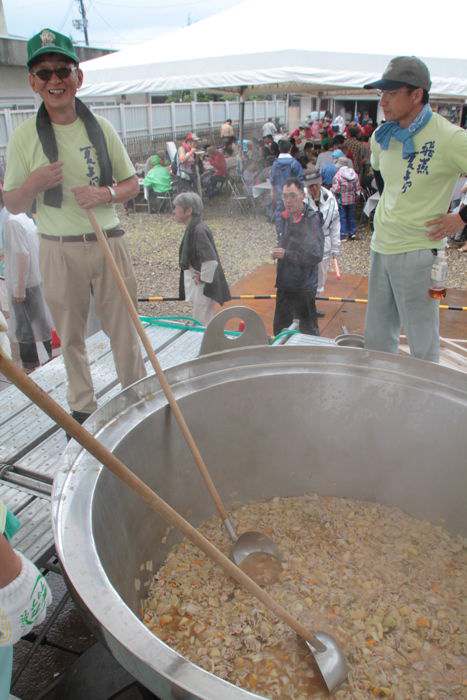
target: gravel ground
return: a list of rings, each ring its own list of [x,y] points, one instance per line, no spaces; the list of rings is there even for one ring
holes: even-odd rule
[[[141,297],[151,294],[161,294],[165,296],[177,296],[179,281],[178,253],[184,230],[183,226],[175,222],[170,214],[148,214],[139,212],[131,215],[121,214],[121,221],[128,235],[129,244],[138,282],[138,292]],[[271,262],[270,252],[275,243],[275,228],[262,217],[253,218],[242,215],[229,215],[227,199],[208,206],[205,211],[205,220],[213,231],[217,248],[230,287],[245,275],[261,265]],[[140,304],[140,312],[145,313],[186,313],[192,306],[181,302],[167,302],[162,305]]]
[[[179,279],[178,252],[184,229],[168,214],[157,214],[138,213],[127,215],[122,210],[121,217],[127,234],[138,283],[138,295],[160,294],[167,296],[177,296]],[[205,219],[212,229],[228,282],[231,286],[258,266],[270,262],[270,252],[275,243],[275,229],[262,215],[255,218],[228,212],[227,200],[219,200],[214,204],[210,204],[205,211]],[[360,240],[343,242],[340,266],[342,273],[368,275],[369,259],[370,231],[364,224],[359,229]],[[449,265],[448,288],[467,288],[467,256],[452,247],[449,251]],[[160,313],[175,314],[188,312],[190,306],[182,302],[167,302],[162,305],[140,304],[140,312],[149,314]]]

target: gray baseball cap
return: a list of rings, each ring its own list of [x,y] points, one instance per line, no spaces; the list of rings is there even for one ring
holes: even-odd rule
[[[307,186],[313,184],[321,184],[322,180],[321,174],[319,170],[315,168],[311,169],[305,169],[304,174],[304,181]]]
[[[380,80],[364,85],[364,89],[374,89],[393,90],[397,89],[403,85],[408,85],[421,88],[427,91],[431,89],[431,83],[430,74],[428,68],[424,62],[415,56],[399,56],[391,59]]]

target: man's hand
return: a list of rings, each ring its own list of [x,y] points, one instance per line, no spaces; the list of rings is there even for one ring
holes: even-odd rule
[[[285,250],[282,248],[278,247],[273,249],[271,254],[273,259],[280,259],[284,258],[285,254]]]
[[[91,209],[97,206],[110,203],[111,197],[109,190],[105,187],[85,186],[79,186],[71,188],[71,189],[79,206],[84,209]]]
[[[429,221],[425,223],[429,228],[427,235],[431,240],[439,240],[450,234],[454,234],[461,230],[465,225],[459,214],[460,213],[450,213]]]
[[[38,169],[32,171],[27,181],[28,188],[31,188],[35,194],[48,190],[63,182],[63,162],[60,161],[36,168]]]
[[[16,295],[18,296],[13,296],[13,301],[16,303],[24,303],[26,300],[26,296],[24,295]]]

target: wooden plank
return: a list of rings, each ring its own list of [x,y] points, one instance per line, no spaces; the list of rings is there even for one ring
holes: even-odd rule
[[[63,359],[59,356],[36,370],[32,373],[32,377],[37,384],[45,391],[49,393],[66,382],[66,374]],[[0,425],[10,420],[17,413],[25,409],[29,404],[28,398],[20,392],[19,393],[13,385],[0,393]],[[91,368],[102,357],[111,352],[110,344],[106,335],[101,331],[92,336],[86,341],[86,345]]]
[[[448,348],[441,346],[440,349],[440,359],[439,364],[454,370],[463,372],[467,372],[467,359],[462,355]],[[404,342],[405,336],[401,336],[402,340],[399,348],[402,353],[410,356],[410,347]]]
[[[35,563],[44,562],[49,558],[55,548],[52,527],[50,504],[50,500],[45,498],[36,498],[21,511],[18,516],[21,523],[21,527],[11,541],[12,546],[20,551],[27,557]]]
[[[198,356],[203,337],[203,333],[192,331],[186,331],[182,336],[178,338],[159,353],[158,356],[162,369],[167,369],[187,361],[194,359]]]
[[[467,348],[464,347],[455,342],[441,336],[440,340],[441,346],[449,349],[455,352],[465,358],[467,358]]]
[[[22,510],[29,503],[34,500],[34,496],[30,493],[22,490],[14,486],[8,485],[1,481],[0,486],[0,499],[12,513],[16,514]]]
[[[16,473],[39,477],[51,484],[53,480],[54,475],[58,468],[57,461],[66,447],[66,436],[64,430],[57,430],[51,435],[22,457],[15,462],[14,472]]]
[[[58,430],[24,455],[15,461],[15,472],[41,478],[48,482],[52,483],[55,474],[60,465],[59,459],[66,446],[66,439],[63,430]],[[157,354],[163,370],[194,358],[198,356],[203,334],[187,331],[178,337]],[[105,393],[98,401],[99,405],[106,402],[120,391],[120,385],[118,384],[110,391]],[[150,365],[147,372],[151,373]]]
[[[10,417],[10,419],[0,426],[0,461],[13,463],[29,449],[33,449],[40,441],[50,436],[57,428],[54,422],[38,408],[29,402],[26,407]],[[113,387],[118,384],[112,354],[106,353],[95,361],[91,367],[96,396],[100,398]],[[147,330],[155,348],[162,349],[182,335],[183,331],[151,326]],[[53,399],[68,410],[66,395],[66,385],[64,381],[49,392]],[[16,387],[12,387],[12,390],[20,394]],[[56,359],[62,362],[61,358]]]
[[[315,347],[332,346],[336,346],[333,340],[328,338],[316,336],[302,334],[298,333],[291,336],[287,339],[284,345],[291,346],[306,346]]]

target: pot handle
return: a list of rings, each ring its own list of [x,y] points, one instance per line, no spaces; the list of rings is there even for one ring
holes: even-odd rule
[[[269,340],[265,327],[261,318],[256,312],[249,308],[244,306],[236,306],[226,308],[216,315],[208,325],[204,335],[199,354],[200,356],[216,352],[251,346],[264,345],[268,345]],[[226,322],[233,318],[239,318],[244,326],[243,332],[238,336],[231,336],[227,337],[224,333]]]

